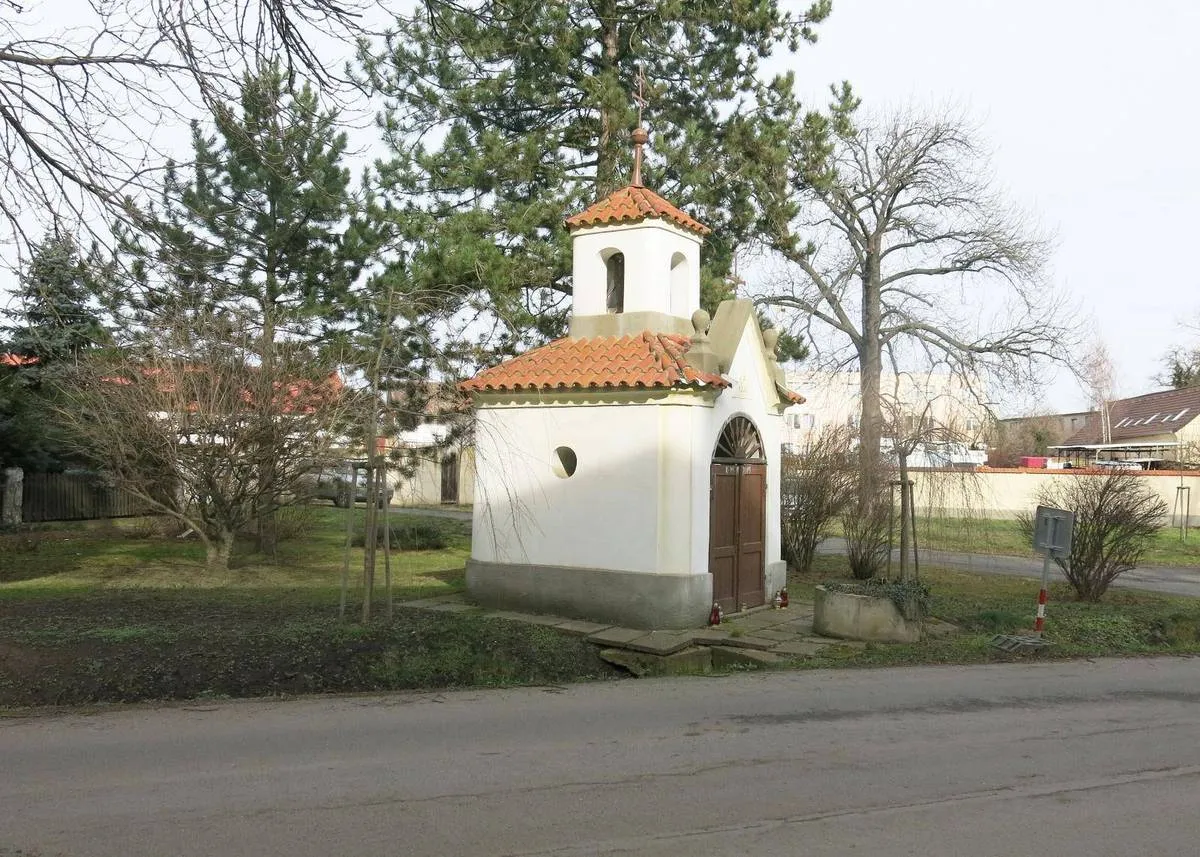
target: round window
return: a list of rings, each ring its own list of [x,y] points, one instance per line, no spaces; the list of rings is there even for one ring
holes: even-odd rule
[[[568,478],[575,473],[577,466],[577,456],[572,448],[564,446],[559,446],[554,451],[552,462],[552,468],[555,474],[561,478]]]

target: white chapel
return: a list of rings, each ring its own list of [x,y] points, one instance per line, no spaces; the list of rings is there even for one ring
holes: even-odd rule
[[[765,603],[787,583],[780,555],[779,474],[783,409],[804,399],[787,389],[774,353],[778,332],[761,330],[750,300],[724,301],[712,319],[700,307],[700,252],[708,228],[641,184],[640,163],[647,134],[641,127],[633,133],[635,164],[632,183],[565,221],[572,238],[574,298],[568,336],[484,370],[460,386],[471,394],[476,410],[476,470],[472,546],[466,574],[469,596],[484,605],[574,617],[638,628],[684,628],[704,626],[715,602],[728,614]]]

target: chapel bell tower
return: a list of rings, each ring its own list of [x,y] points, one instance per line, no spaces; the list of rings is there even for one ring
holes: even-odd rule
[[[573,304],[570,325],[571,338],[628,335],[645,331],[691,335],[693,329],[690,317],[700,306],[700,246],[708,228],[641,184],[642,149],[649,139],[647,131],[639,126],[631,136],[634,147],[634,169],[631,183],[565,221],[572,236],[573,272]]]

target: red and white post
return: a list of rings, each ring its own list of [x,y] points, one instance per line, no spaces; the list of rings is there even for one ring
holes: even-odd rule
[[[1042,635],[1044,629],[1048,587],[1049,571],[1053,551],[1048,550],[1044,556],[1044,560],[1041,584],[1038,599],[1038,604],[1034,630],[1038,637]]]

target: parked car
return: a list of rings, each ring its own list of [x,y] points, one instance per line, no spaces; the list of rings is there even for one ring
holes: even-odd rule
[[[301,477],[298,486],[308,499],[323,499],[332,501],[336,507],[345,507],[349,505],[351,492],[346,467],[329,466],[310,471]],[[367,474],[362,470],[356,470],[353,491],[353,502],[367,502]],[[386,484],[381,490],[379,506],[390,503],[394,494],[394,489]]]
[[[1119,470],[1140,470],[1144,469],[1142,464],[1136,461],[1116,460],[1096,460],[1094,463],[1095,467],[1102,469]]]

